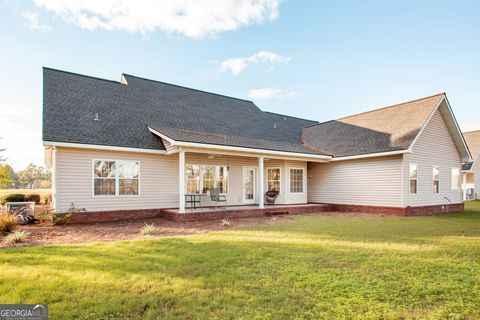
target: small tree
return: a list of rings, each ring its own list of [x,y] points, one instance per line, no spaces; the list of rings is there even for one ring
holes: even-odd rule
[[[7,164],[3,163],[5,164],[0,164],[0,188],[8,188],[13,187],[15,177],[15,173],[11,166]]]
[[[51,172],[43,167],[41,166],[37,166],[31,163],[27,167],[26,169],[18,172],[18,183],[20,187],[32,189],[33,188],[47,188],[51,187]]]

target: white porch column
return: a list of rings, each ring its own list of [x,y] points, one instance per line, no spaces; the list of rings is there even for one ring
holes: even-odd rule
[[[185,151],[180,149],[179,154],[179,213],[185,213]]]
[[[462,184],[463,200],[466,201],[467,199],[467,173],[465,172],[463,172],[462,177]]]
[[[258,195],[259,199],[258,200],[259,208],[264,208],[264,157],[258,157]]]

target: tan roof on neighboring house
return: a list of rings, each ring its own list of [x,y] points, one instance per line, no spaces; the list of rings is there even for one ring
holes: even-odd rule
[[[311,126],[304,129],[304,143],[315,145],[323,150],[333,153],[337,157],[408,149],[427,121],[435,108],[436,108],[446,96],[442,93],[431,96],[394,105]]]
[[[478,156],[480,152],[480,130],[476,130],[478,131],[464,132],[463,134],[464,136],[471,153],[474,161],[476,161]]]

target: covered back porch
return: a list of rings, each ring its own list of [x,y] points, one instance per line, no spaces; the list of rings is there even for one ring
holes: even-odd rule
[[[241,210],[245,215],[247,210],[257,214],[263,213],[270,214],[313,210],[316,205],[308,205],[308,176],[308,161],[325,162],[325,159],[315,155],[307,156],[298,156],[294,154],[279,154],[262,150],[257,153],[205,148],[181,148],[177,149],[175,153],[178,153],[179,201],[178,208],[167,210],[168,214],[177,215],[205,215],[216,212],[240,214]],[[278,192],[274,205],[265,203],[265,192],[274,190]]]

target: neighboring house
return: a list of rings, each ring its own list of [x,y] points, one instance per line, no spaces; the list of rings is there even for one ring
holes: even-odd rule
[[[477,190],[480,186],[480,130],[476,131],[464,132],[464,136],[471,153],[473,161],[463,165],[463,174],[462,187],[464,200],[472,200],[480,198],[480,190]]]
[[[313,203],[332,204],[331,209],[338,210],[408,214],[436,213],[463,210],[460,176],[462,164],[472,159],[444,93],[324,123],[262,111],[253,102],[123,74],[118,82],[44,68],[44,97],[43,138],[48,161],[53,169],[53,186],[54,210],[64,212],[73,204],[90,212],[127,212],[131,214],[177,207],[179,213],[185,213],[185,194],[207,194],[211,187],[218,187],[226,197],[228,206],[248,205],[264,208],[264,192],[273,189],[280,191],[276,204],[291,205]],[[208,197],[203,197],[202,206],[212,205]]]

